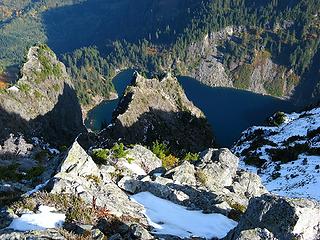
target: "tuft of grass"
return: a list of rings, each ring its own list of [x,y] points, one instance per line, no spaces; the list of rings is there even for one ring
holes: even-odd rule
[[[151,149],[151,150],[158,158],[162,160],[163,159],[168,155],[170,154],[169,148],[166,144],[162,143],[161,144],[158,140],[154,142],[153,143]]]
[[[31,211],[35,211],[38,205],[45,205],[49,206],[54,207],[59,211],[66,212],[66,222],[77,222],[83,224],[95,224],[95,218],[94,211],[91,206],[86,203],[80,198],[74,195],[66,194],[54,194],[43,192],[39,192],[30,197],[28,197],[14,203],[10,206],[15,212],[19,212],[20,210],[27,209]]]
[[[206,175],[203,170],[200,170],[196,172],[196,177],[199,182],[203,185],[206,185],[207,181],[208,180]]]
[[[97,185],[101,183],[101,179],[97,176],[93,175],[89,175],[87,176],[86,177],[86,178],[88,181],[91,180],[97,184]]]

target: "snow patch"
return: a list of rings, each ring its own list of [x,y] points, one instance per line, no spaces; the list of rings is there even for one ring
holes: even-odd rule
[[[240,167],[253,172],[258,172],[264,184],[268,190],[276,194],[292,197],[300,197],[313,198],[320,201],[320,191],[318,190],[320,185],[320,157],[317,153],[320,149],[320,134],[316,130],[320,130],[320,108],[316,108],[300,113],[296,113],[286,114],[285,121],[280,126],[264,127],[255,126],[250,128],[243,132],[239,141],[232,150],[236,155],[240,156]],[[268,150],[273,150],[288,149],[288,145],[293,148],[296,146],[304,146],[311,151],[301,152],[297,158],[293,153],[294,159],[287,159],[291,162],[286,163],[276,162],[272,162],[272,153]],[[267,161],[261,169],[251,166],[245,164],[245,159],[249,156],[256,156]],[[258,145],[262,138],[267,142],[263,145]],[[256,145],[256,147],[248,152],[248,148]],[[263,130],[257,133],[258,139],[255,135],[257,130]]]
[[[62,227],[63,224],[65,220],[65,214],[57,213],[55,213],[56,209],[52,207],[45,206],[41,206],[40,205],[39,210],[40,213],[33,213],[23,214],[20,218],[14,219],[11,223],[8,228],[20,231],[44,230],[46,229]]]
[[[238,224],[234,221],[221,214],[205,214],[200,211],[192,211],[188,210],[184,207],[163,199],[157,197],[148,192],[144,192],[132,195],[130,199],[145,207],[144,213],[147,218],[150,225],[154,228],[153,233],[163,235],[173,235],[181,238],[196,237],[200,237],[208,239],[225,237],[227,233]]]

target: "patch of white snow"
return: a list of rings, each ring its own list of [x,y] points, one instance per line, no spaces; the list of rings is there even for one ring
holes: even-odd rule
[[[40,213],[33,213],[23,214],[20,218],[14,219],[11,223],[8,228],[20,231],[44,230],[46,229],[63,227],[62,226],[65,220],[65,214],[57,213],[55,213],[56,209],[51,207],[45,206],[40,206],[39,209]]]
[[[200,237],[208,239],[215,238],[213,237],[221,238],[225,237],[227,233],[238,224],[234,221],[221,214],[205,214],[200,211],[192,211],[188,210],[184,207],[163,199],[157,197],[148,192],[137,193],[130,198],[145,207],[144,213],[148,220],[150,225],[154,228],[153,233],[163,235],[173,235],[181,238],[194,237]]]

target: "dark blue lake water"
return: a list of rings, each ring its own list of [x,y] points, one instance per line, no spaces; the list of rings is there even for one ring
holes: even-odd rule
[[[85,118],[85,123],[86,127],[94,131],[99,131],[104,123],[110,123],[112,119],[112,114],[118,104],[120,99],[124,92],[127,86],[130,85],[133,76],[134,70],[127,70],[118,74],[113,80],[114,85],[117,92],[119,96],[119,98],[114,100],[109,101],[105,101],[100,104],[90,111],[89,111],[86,120]]]
[[[248,91],[239,90],[227,88],[212,88],[204,85],[194,79],[187,77],[179,77],[179,80],[185,91],[189,99],[204,112],[211,125],[218,144],[222,147],[230,147],[239,137],[242,131],[251,126],[263,124],[267,118],[277,111],[290,111],[294,110],[294,105],[290,102],[271,97],[253,93]],[[85,122],[86,126],[94,131],[100,130],[102,122],[111,122],[112,113],[119,101],[118,99],[111,101],[105,101],[88,113],[88,116]],[[133,70],[129,70],[121,73],[114,78],[114,83],[120,97],[122,95],[127,85],[131,83]]]

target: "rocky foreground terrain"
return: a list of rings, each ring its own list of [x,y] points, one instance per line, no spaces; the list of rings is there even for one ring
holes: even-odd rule
[[[114,114],[112,124],[97,136],[73,131],[69,137],[79,135],[69,146],[62,146],[46,140],[64,138],[58,130],[46,135],[44,131],[48,125],[37,122],[41,131],[30,132],[31,125],[22,126],[18,129],[12,127],[16,119],[10,117],[11,125],[5,128],[8,134],[1,135],[0,156],[0,239],[146,239],[226,239],[230,240],[265,239],[305,239],[320,239],[320,205],[318,196],[319,152],[319,108],[298,114],[294,113],[289,115],[279,113],[271,118],[269,127],[254,127],[246,131],[232,150],[215,148],[211,130],[202,112],[189,101],[175,78],[168,75],[162,79],[146,79],[137,74],[132,86],[128,88]],[[23,87],[18,85],[2,96],[4,102],[11,96],[21,96],[21,109],[15,109],[16,114],[31,121],[32,117],[24,112]],[[28,91],[29,107],[36,100],[33,85]],[[30,50],[28,63],[32,58],[37,64],[37,47]],[[60,119],[61,127],[68,126],[74,117]],[[40,85],[47,82],[42,74]],[[49,65],[56,61],[53,55]],[[34,76],[24,81],[34,81]],[[40,70],[48,64],[40,64]],[[55,75],[53,69],[49,75]]]

